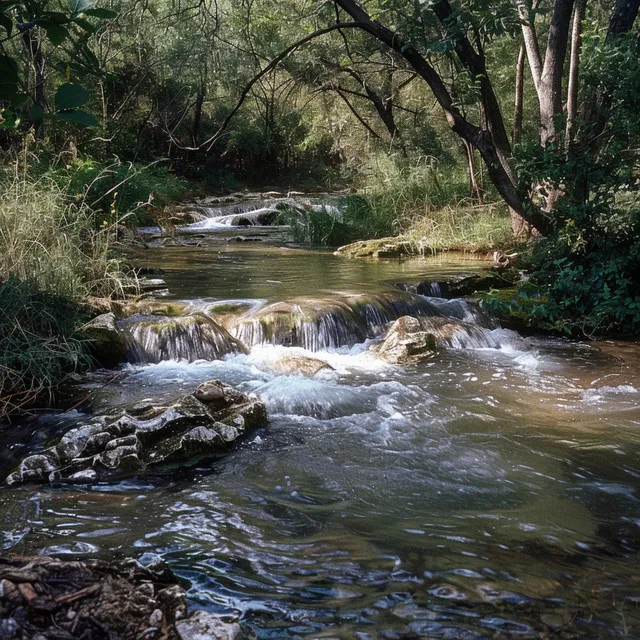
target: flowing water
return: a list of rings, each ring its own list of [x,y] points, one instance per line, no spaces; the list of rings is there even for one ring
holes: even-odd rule
[[[456,317],[474,326],[449,349],[426,363],[408,366],[386,364],[367,348],[377,332],[335,348],[311,341],[309,350],[272,339],[258,340],[248,353],[233,350],[215,361],[218,352],[189,346],[202,341],[189,324],[181,334],[159,330],[164,356],[148,357],[162,348],[147,340],[147,355],[124,367],[120,378],[105,385],[110,376],[94,375],[82,384],[91,399],[68,415],[45,416],[5,437],[0,460],[5,468],[49,438],[52,425],[59,429],[144,398],[169,399],[192,391],[201,380],[216,378],[258,394],[268,406],[270,428],[250,436],[226,456],[198,467],[81,488],[74,486],[4,488],[0,494],[0,544],[14,552],[39,552],[68,557],[129,555],[147,562],[161,555],[188,583],[192,605],[240,617],[262,638],[589,638],[640,637],[640,351],[635,345],[609,342],[597,346],[553,338],[523,338],[494,326],[466,303],[421,299],[415,313]],[[201,246],[153,248],[139,256],[140,264],[165,268],[170,299],[189,300],[199,314],[207,305],[256,309],[302,296],[353,309],[352,294],[383,295],[397,282],[433,280],[480,269],[478,261],[435,258],[401,262],[353,261],[324,252],[263,242],[226,242],[234,231],[215,229]],[[282,373],[276,364],[291,355],[318,358],[330,365],[312,377]],[[380,301],[371,308],[392,310]]]

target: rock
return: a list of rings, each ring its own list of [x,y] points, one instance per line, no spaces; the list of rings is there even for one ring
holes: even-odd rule
[[[125,340],[116,325],[115,313],[109,312],[98,316],[88,323],[83,326],[82,331],[85,337],[91,341],[91,352],[93,356],[100,365],[106,367],[114,367],[119,365],[124,359],[127,347]]]
[[[176,627],[180,640],[235,640],[239,638],[241,630],[239,623],[227,623],[221,620],[219,616],[206,611],[196,611],[190,618],[176,623]]]
[[[491,289],[501,289],[513,286],[514,279],[488,271],[482,273],[459,277],[454,277],[439,281],[422,281],[416,284],[407,284],[399,283],[395,286],[403,290],[413,292],[420,295],[447,298],[449,299],[470,296],[477,292],[489,291]]]
[[[207,405],[214,410],[218,410],[226,408],[233,404],[240,402],[242,398],[243,394],[233,388],[218,381],[213,380],[202,383],[194,393],[195,398],[201,402]]]
[[[275,373],[280,374],[298,374],[309,377],[313,377],[319,372],[323,370],[334,370],[334,368],[326,362],[317,358],[300,355],[292,355],[290,356],[284,356],[273,362],[268,363],[266,368]]]
[[[68,638],[118,638],[122,639],[147,638],[151,640],[238,640],[249,637],[237,622],[228,622],[211,612],[199,611],[188,614],[186,592],[180,585],[178,579],[164,562],[155,563],[162,565],[162,571],[145,567],[131,558],[108,562],[98,560],[78,561],[63,560],[42,556],[0,556],[0,638],[8,640]],[[37,594],[31,599],[22,598],[19,587],[25,592]],[[13,581],[6,578],[12,575]]]
[[[218,321],[201,312],[195,312],[190,315],[175,317],[149,316],[134,316],[120,322],[119,327],[126,339],[128,360],[132,362],[159,362],[163,360],[181,360],[192,361],[201,359],[216,360],[230,353],[246,353],[246,347],[229,333]]]
[[[373,349],[377,354],[387,361],[394,364],[409,364],[423,361],[432,357],[439,349],[436,337],[431,333],[423,330],[420,322],[417,318],[406,316],[395,321],[384,340]]]
[[[499,348],[507,344],[524,351],[528,348],[526,343],[517,333],[503,329],[489,329],[479,325],[450,317],[436,316],[428,316],[412,317],[408,316],[400,318],[392,324],[384,340],[373,348],[374,352],[385,360],[395,364],[410,364],[430,358],[438,351],[444,348],[459,349],[468,349]]]
[[[157,278],[138,278],[138,286],[139,290],[144,292],[149,291],[153,291],[164,290],[166,287],[166,283],[163,279]]]
[[[95,424],[80,425],[65,433],[59,443],[39,453],[25,458],[5,481],[11,485],[27,482],[65,481],[91,483],[115,474],[119,476],[139,472],[164,463],[182,463],[188,465],[208,455],[221,453],[247,430],[267,426],[266,407],[256,396],[242,393],[218,381],[209,381],[200,385],[194,394],[185,396],[168,406],[158,406],[148,401],[133,407],[131,412],[111,420],[98,418]]]
[[[412,255],[416,255],[419,253],[415,248],[411,241],[401,236],[397,237],[389,237],[355,242],[338,248],[334,253],[340,255],[352,258],[360,257],[391,258]]]

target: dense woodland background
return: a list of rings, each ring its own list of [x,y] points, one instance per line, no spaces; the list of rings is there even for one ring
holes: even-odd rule
[[[635,22],[640,0],[376,0],[372,1],[226,0],[73,0],[0,1],[0,131],[2,198],[0,205],[0,322],[6,347],[0,359],[6,393],[52,380],[85,363],[86,354],[73,332],[86,315],[82,302],[89,295],[125,295],[131,273],[116,248],[118,228],[166,220],[168,207],[189,196],[243,188],[358,189],[347,199],[344,225],[328,224],[318,213],[317,230],[308,240],[329,245],[401,233],[422,250],[516,248],[530,277],[510,299],[490,294],[485,304],[538,326],[579,335],[613,332],[636,335],[640,326],[640,250],[638,193],[640,126],[640,42]],[[15,360],[26,341],[33,353]],[[25,361],[39,373],[24,373]],[[33,336],[45,336],[46,349]]]

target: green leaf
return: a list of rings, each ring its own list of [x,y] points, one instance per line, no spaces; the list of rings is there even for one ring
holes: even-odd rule
[[[95,3],[94,0],[68,0],[69,7],[72,13],[81,13],[87,10],[92,8]]]
[[[70,110],[56,113],[55,116],[64,120],[75,122],[90,127],[97,127],[99,124],[95,117],[89,113],[81,110]]]
[[[39,105],[34,105],[30,111],[30,116],[31,120],[38,121],[42,120],[45,115],[44,109]]]
[[[82,18],[75,18],[73,21],[85,31],[91,34],[97,32],[97,27],[92,24],[87,20]]]
[[[46,12],[41,16],[52,23],[57,24],[67,24],[70,20],[67,14],[60,12]]]
[[[82,106],[88,102],[89,98],[88,92],[80,85],[72,83],[66,83],[59,86],[56,92],[55,99],[55,106],[57,111],[63,111],[76,108]]]
[[[50,41],[56,46],[62,44],[69,36],[68,30],[58,24],[52,23],[42,25],[45,30]]]
[[[15,128],[19,125],[20,121],[16,114],[13,110],[9,109],[0,109],[0,129],[6,129]]]
[[[114,11],[104,8],[93,8],[84,10],[84,13],[89,16],[98,18],[103,19],[112,19],[118,17],[118,12]]]

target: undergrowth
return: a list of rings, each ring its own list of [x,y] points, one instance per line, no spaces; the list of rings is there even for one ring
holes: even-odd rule
[[[86,319],[81,308],[87,296],[120,297],[135,284],[125,263],[115,256],[112,225],[95,230],[94,212],[81,201],[77,202],[49,177],[34,179],[16,169],[10,172],[0,183],[0,418],[52,394],[68,374],[83,368],[88,364],[87,345],[79,336],[78,329]]]

